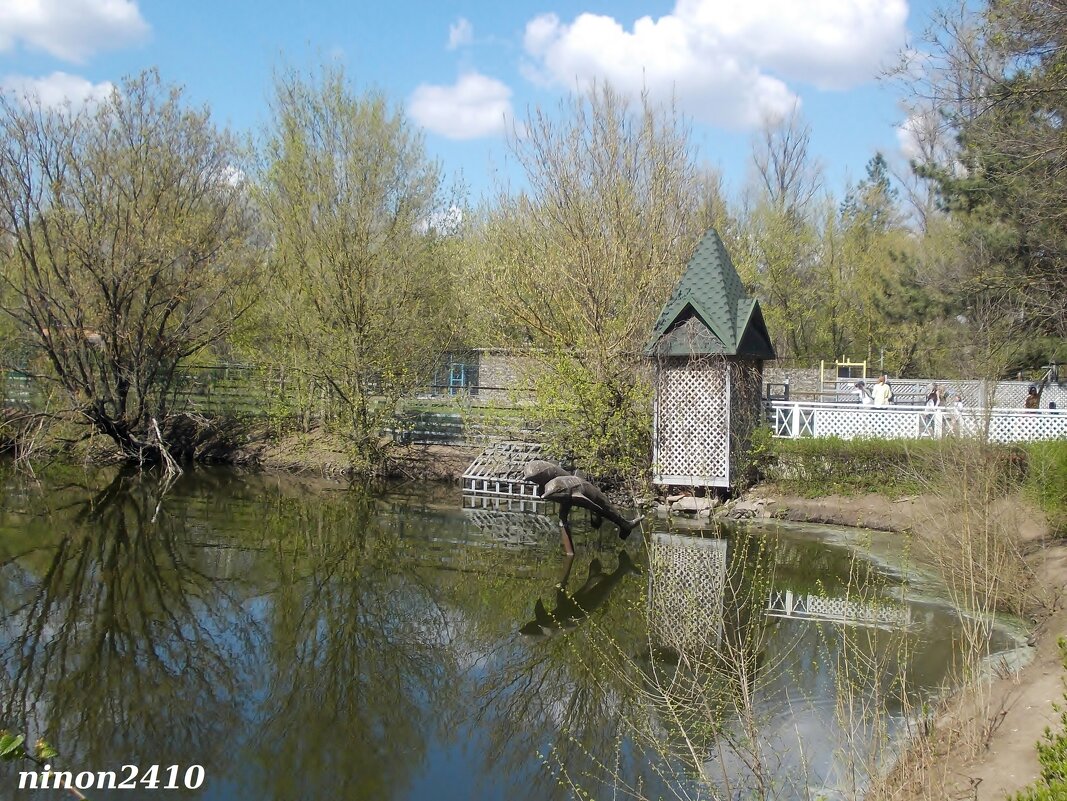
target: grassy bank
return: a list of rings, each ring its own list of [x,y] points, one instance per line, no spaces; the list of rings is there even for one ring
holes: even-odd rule
[[[484,443],[494,438],[530,436],[530,425],[522,409],[486,405],[473,406],[454,401],[419,401],[404,405],[381,432],[369,454],[340,423],[305,421],[289,416],[182,413],[168,416],[161,424],[162,439],[180,464],[207,463],[278,469],[298,473],[353,476],[390,475],[407,478],[450,479],[459,475]],[[0,454],[10,455],[28,468],[51,461],[109,465],[125,458],[114,442],[69,413],[36,412],[10,409],[0,416]]]
[[[931,492],[938,494],[965,477],[995,474],[1005,491],[1019,491],[1041,508],[1058,534],[1067,534],[1067,441],[1061,440],[1010,445],[977,443],[973,440],[890,440],[821,438],[817,439],[774,439],[761,431],[754,450],[756,467],[761,478],[774,483],[785,492],[806,497],[873,492],[893,497]]]

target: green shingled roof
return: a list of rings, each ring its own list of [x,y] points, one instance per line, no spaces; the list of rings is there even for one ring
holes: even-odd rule
[[[646,354],[679,356],[716,354],[762,359],[775,359],[776,355],[767,332],[758,301],[747,296],[742,283],[717,232],[711,228],[697,247],[683,275],[660,314],[646,349]]]

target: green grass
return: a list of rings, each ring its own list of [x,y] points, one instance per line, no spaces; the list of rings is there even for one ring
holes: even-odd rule
[[[760,458],[760,471],[765,479],[772,481],[786,491],[805,496],[875,492],[895,497],[921,492],[932,477],[932,463],[941,446],[937,441],[863,439],[847,440],[832,437],[805,439],[774,439],[769,442]]]
[[[774,482],[785,491],[805,496],[875,492],[892,497],[936,490],[952,472],[966,465],[984,464],[995,467],[1007,486],[1020,486],[1044,510],[1055,527],[1062,531],[1067,525],[1067,441],[1032,443],[1025,446],[992,444],[979,445],[969,440],[899,440],[865,439],[844,440],[837,438],[779,439],[759,435],[754,438],[753,459],[762,478]]]
[[[1027,444],[1026,450],[1028,459],[1025,484],[1027,495],[1033,499],[1047,515],[1054,531],[1060,535],[1067,535],[1067,440],[1044,441]]]

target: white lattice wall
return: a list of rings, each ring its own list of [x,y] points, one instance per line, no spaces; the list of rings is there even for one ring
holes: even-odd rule
[[[993,410],[993,414],[989,418],[988,439],[992,441],[1005,442],[1044,440],[1067,438],[1067,410],[1051,412],[1043,410],[1039,412]],[[985,422],[984,418],[977,417],[970,424],[980,432]]]
[[[721,639],[723,616],[723,601],[726,578],[728,544],[726,540],[679,536],[658,532],[653,534],[649,549],[650,568],[649,577],[649,618],[652,634],[658,644],[681,652],[704,647]]]
[[[654,481],[659,484],[728,487],[730,482],[729,466],[730,450],[730,378],[726,362],[721,360],[700,361],[672,360],[660,367],[657,373],[654,430]]]

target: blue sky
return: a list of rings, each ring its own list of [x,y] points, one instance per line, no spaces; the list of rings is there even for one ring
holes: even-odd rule
[[[244,133],[266,126],[273,69],[285,64],[307,70],[326,60],[340,60],[356,88],[380,88],[425,129],[427,149],[452,177],[461,174],[474,199],[493,188],[494,177],[511,177],[505,135],[509,120],[522,119],[530,106],[555,107],[566,93],[593,80],[607,81],[629,93],[646,86],[655,98],[673,96],[691,121],[699,158],[721,169],[731,193],[739,192],[750,174],[750,141],[761,119],[788,111],[796,102],[812,128],[813,152],[825,168],[828,187],[840,195],[846,180],[862,177],[866,161],[879,149],[900,162],[902,111],[893,87],[876,81],[878,73],[925,24],[932,0],[585,0],[568,3],[551,0],[437,2],[328,0],[182,0],[0,0],[0,88],[18,91],[34,87],[47,100],[91,98],[125,76],[155,65],[166,81],[184,85],[189,99],[210,105],[217,121]]]

